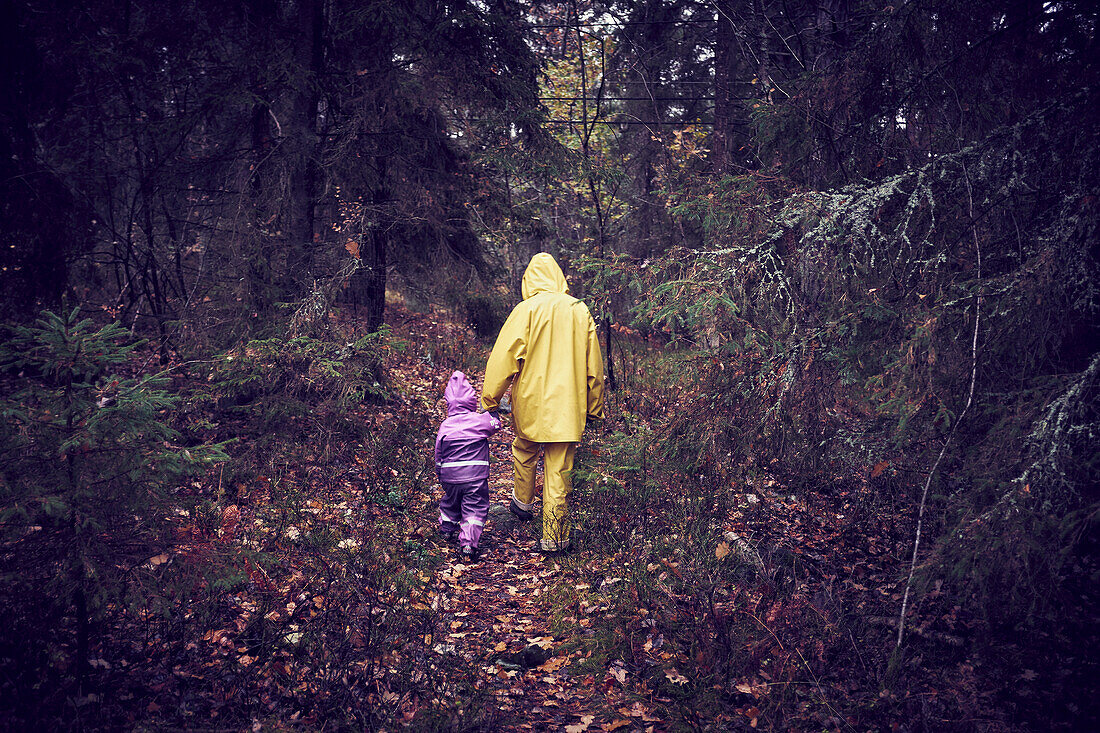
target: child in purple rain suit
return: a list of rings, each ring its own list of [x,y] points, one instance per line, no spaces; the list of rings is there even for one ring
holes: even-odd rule
[[[435,446],[435,458],[437,473],[443,489],[443,496],[440,501],[440,533],[453,538],[457,532],[462,557],[475,562],[479,555],[478,543],[487,517],[490,501],[488,482],[489,470],[489,449],[488,438],[502,426],[499,418],[493,413],[476,413],[478,397],[462,371],[454,371],[444,391],[449,415],[440,425]]]

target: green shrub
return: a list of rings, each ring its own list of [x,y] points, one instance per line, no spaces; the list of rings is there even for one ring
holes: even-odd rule
[[[303,336],[252,340],[241,347],[216,356],[211,376],[212,392],[219,396],[221,406],[229,409],[244,407],[251,413],[256,408],[274,418],[282,416],[271,411],[280,403],[285,410],[305,410],[324,405],[337,409],[343,409],[386,396],[378,347],[385,340],[387,332],[383,330],[348,343]]]

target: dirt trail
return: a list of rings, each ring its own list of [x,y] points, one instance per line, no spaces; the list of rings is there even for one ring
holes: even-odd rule
[[[512,490],[511,441],[514,433],[509,425],[494,437],[491,447],[492,460],[490,481],[491,510],[481,541],[482,556],[478,563],[465,564],[454,546],[446,548],[435,584],[436,602],[443,617],[443,637],[434,648],[435,653],[456,655],[468,664],[476,679],[475,685],[489,695],[502,718],[495,723],[518,729],[559,729],[580,722],[585,715],[595,715],[598,702],[593,699],[594,679],[569,673],[570,661],[561,638],[554,639],[545,609],[547,596],[556,584],[578,582],[565,561],[535,552],[537,522],[520,522],[507,509]]]
[[[656,721],[621,684],[613,687],[606,671],[591,672],[579,664],[587,654],[570,641],[590,634],[591,615],[605,609],[576,603],[577,591],[586,589],[586,554],[582,543],[565,556],[546,556],[537,552],[542,474],[541,461],[536,477],[536,519],[524,523],[507,511],[513,487],[511,443],[515,435],[508,415],[501,430],[490,439],[490,513],[480,542],[481,558],[477,563],[464,563],[456,546],[447,544],[436,534],[440,488],[435,481],[415,523],[441,547],[428,601],[441,619],[430,651],[436,668],[475,687],[479,699],[471,701],[462,725],[477,729],[520,730],[564,730],[574,733],[587,730],[653,730]],[[463,338],[457,325],[442,317],[421,316],[396,308],[390,313],[396,334],[454,344]],[[454,367],[421,362],[403,373],[420,394],[438,394],[430,420],[434,430],[446,413],[441,390]],[[551,616],[552,598],[558,599],[562,618],[555,637]],[[482,372],[471,369],[466,374],[479,391]],[[561,612],[561,598],[573,596],[572,607]],[[447,690],[463,687],[447,683]]]

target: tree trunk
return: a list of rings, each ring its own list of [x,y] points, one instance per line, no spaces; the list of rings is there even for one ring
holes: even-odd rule
[[[717,0],[718,16],[714,60],[715,97],[714,118],[710,157],[713,172],[718,175],[730,173],[732,160],[734,102],[732,90],[732,79],[735,55],[735,40],[731,0]]]
[[[76,580],[78,585],[74,593],[74,608],[76,628],[76,656],[75,661],[78,696],[83,696],[85,692],[89,657],[89,622],[86,593],[84,589],[85,581],[82,565]]]
[[[288,246],[288,281],[294,289],[293,297],[300,297],[308,288],[312,278],[315,225],[315,194],[318,175],[319,143],[316,126],[319,97],[317,85],[322,71],[323,15],[323,0],[299,0],[296,15],[292,16],[296,69],[298,79],[286,131],[290,145],[288,199],[286,203]]]
[[[384,323],[385,295],[387,282],[389,211],[390,192],[387,179],[387,159],[377,155],[375,162],[379,178],[371,195],[370,219],[365,215],[361,223],[360,250],[361,267],[351,276],[348,285],[349,298],[356,306],[364,305],[367,312],[367,328],[370,333],[378,331]]]
[[[715,106],[710,158],[715,175],[726,175],[757,167],[754,153],[747,144],[752,138],[749,111],[745,100],[759,93],[762,86],[751,84],[755,73],[752,54],[747,52],[750,27],[747,23],[748,18],[757,17],[756,6],[745,0],[718,0],[718,22],[714,52]]]
[[[248,225],[241,234],[240,264],[244,271],[243,309],[245,317],[256,316],[255,325],[265,324],[275,298],[274,283],[274,262],[277,245],[271,233],[278,209],[273,197],[274,160],[278,134],[271,105],[271,93],[260,71],[256,70],[249,86],[252,96],[258,101],[252,105],[250,122],[251,144],[247,181],[248,200],[241,205],[248,208],[239,214],[249,219]],[[250,41],[258,56],[266,58],[272,53],[273,40],[271,36],[278,21],[274,8],[262,0],[249,0],[250,27],[257,31]]]

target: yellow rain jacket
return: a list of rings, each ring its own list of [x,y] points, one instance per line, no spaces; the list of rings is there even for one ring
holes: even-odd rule
[[[558,263],[548,253],[538,253],[531,259],[522,279],[523,301],[515,306],[502,328],[487,363],[481,401],[486,410],[496,409],[512,378],[512,408],[515,430],[522,438],[541,443],[579,441],[588,417],[603,419],[604,368],[595,323],[586,305],[568,294],[568,285]]]

